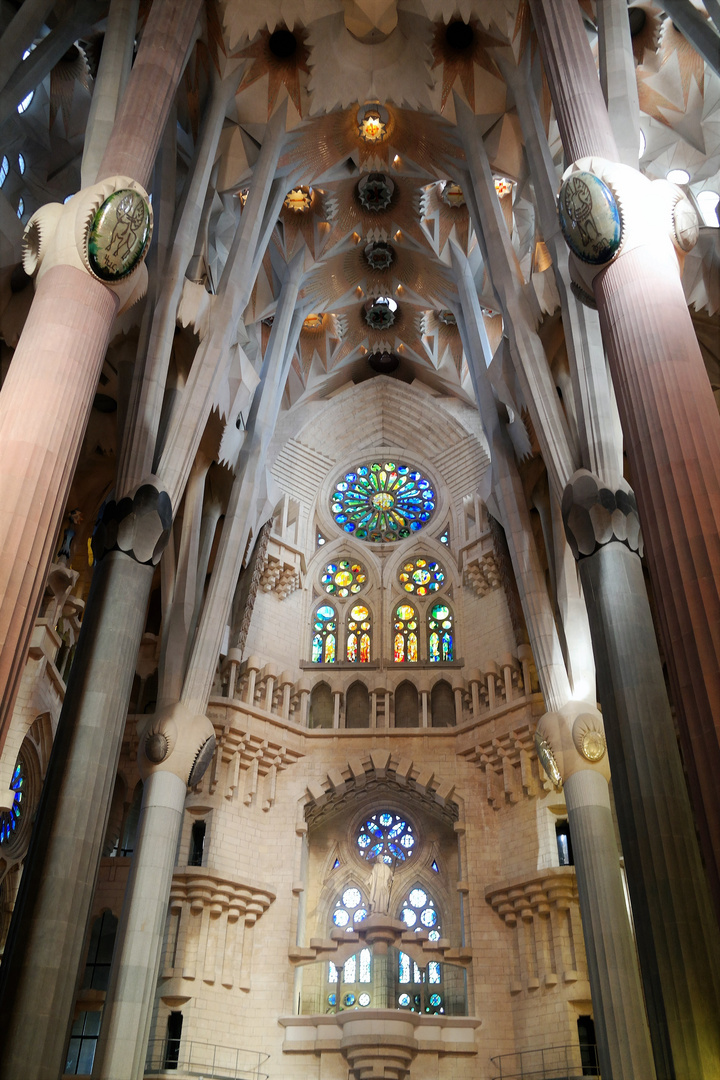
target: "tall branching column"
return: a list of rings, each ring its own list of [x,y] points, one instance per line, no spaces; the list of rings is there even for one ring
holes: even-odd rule
[[[594,544],[592,555],[581,554],[576,536],[570,536],[571,548],[579,563],[596,657],[599,693],[608,740],[615,802],[633,911],[654,1055],[659,1076],[702,1077],[703,1060],[713,1061],[712,1041],[705,1008],[720,1012],[716,986],[718,931],[703,872],[639,556],[620,539]],[[517,67],[502,61],[503,71],[515,95],[544,238],[552,254],[578,408],[583,465],[591,471],[576,474],[564,497],[565,514],[584,520],[589,507],[576,506],[577,481],[595,504],[602,488],[605,498],[617,503],[617,480],[622,474],[622,432],[614,433],[612,402],[596,312],[579,304],[571,293],[567,246],[560,232],[555,201],[556,176],[532,84],[528,54]],[[634,496],[623,483],[620,498],[627,514],[634,509]],[[710,1038],[711,1055],[704,1059],[702,1049]],[[627,10],[621,12],[628,35]],[[691,1007],[696,994],[700,1008]]]
[[[103,1080],[138,1080],[142,1077],[175,858],[182,822],[187,783],[198,783],[215,750],[213,726],[204,715],[224,631],[251,521],[251,506],[256,502],[258,469],[264,465],[266,449],[273,432],[289,366],[302,320],[293,317],[303,270],[302,255],[291,264],[278,307],[260,381],[253,400],[246,439],[249,444],[238,465],[207,599],[186,673],[181,700],[167,704],[149,722],[141,739],[139,762],[144,781],[137,842],[120,920],[94,1071]],[[178,671],[165,666],[158,698],[167,701],[178,678]]]
[[[596,1018],[601,1071],[616,1080],[652,1080],[655,1074],[633,938],[624,897],[609,799],[607,761],[604,752],[594,759],[578,750],[575,741],[576,732],[588,733],[604,751],[602,719],[592,703],[573,700],[550,603],[534,546],[525,498],[507,433],[502,429],[486,370],[490,352],[470,267],[456,244],[452,247],[453,268],[462,310],[461,332],[486,437],[490,445],[493,474],[493,491],[504,525],[534,657],[548,712],[538,725],[538,749],[544,766],[555,783],[563,782],[576,861],[577,879],[590,982]]]
[[[684,752],[710,883],[720,912],[720,662],[720,421],[685,300],[670,232],[673,221],[643,222],[643,200],[651,198],[649,182],[630,169],[618,179],[617,196],[623,205],[625,236],[618,255],[595,275],[592,283],[616,391],[641,517]],[[579,9],[558,0],[530,0],[556,115],[568,161],[592,157],[593,165],[617,161],[618,155]]]
[[[29,642],[66,497],[105,354],[111,326],[123,297],[85,269],[81,249],[85,242],[77,208],[86,205],[81,193],[60,209],[46,208],[37,256],[42,276],[7,378],[0,394],[0,557],[0,685],[3,694],[0,712],[0,747],[11,716]],[[107,178],[120,173],[118,187],[127,187],[126,177],[146,186],[182,70],[201,0],[163,1],[153,6],[120,114],[106,151],[102,175]],[[69,243],[79,245],[76,260],[68,266]],[[136,145],[142,144],[143,154],[135,156]]]

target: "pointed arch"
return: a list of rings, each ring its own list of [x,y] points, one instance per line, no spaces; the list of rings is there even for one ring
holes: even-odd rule
[[[454,695],[450,684],[445,680],[439,680],[432,688],[430,697],[431,713],[431,726],[435,728],[454,726],[456,721]]]
[[[323,681],[314,686],[310,696],[310,704],[308,716],[308,728],[333,728],[334,706],[332,693],[329,685]]]
[[[369,693],[366,685],[359,680],[355,680],[347,690],[345,701],[345,728],[368,728],[370,723],[370,706]]]
[[[408,680],[403,680],[396,689],[394,695],[394,727],[399,728],[419,727],[419,701],[417,689],[413,683]]]

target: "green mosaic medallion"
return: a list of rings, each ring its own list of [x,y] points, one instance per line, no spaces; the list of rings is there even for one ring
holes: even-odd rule
[[[143,257],[149,244],[151,235],[151,220],[149,207],[144,197],[138,192],[131,189],[121,189],[110,195],[101,205],[95,215],[88,234],[88,258],[92,271],[102,280],[112,282],[118,281],[130,274]]]

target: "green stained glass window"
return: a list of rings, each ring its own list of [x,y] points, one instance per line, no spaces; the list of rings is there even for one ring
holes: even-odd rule
[[[337,482],[332,496],[331,507],[336,522],[343,530],[361,540],[378,543],[391,542],[404,539],[418,531],[430,520],[436,505],[436,497],[430,481],[411,466],[389,461],[364,464],[347,473]]]

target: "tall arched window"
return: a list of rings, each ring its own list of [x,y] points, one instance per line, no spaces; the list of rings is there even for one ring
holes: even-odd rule
[[[428,614],[428,636],[429,658],[431,662],[441,662],[453,661],[454,655],[453,617],[449,607],[444,603],[437,603],[430,608]]]
[[[418,623],[416,610],[412,604],[402,603],[395,609],[393,649],[394,662],[399,663],[407,662],[413,663],[418,661]]]
[[[415,1012],[444,1013],[442,966],[438,961],[430,961],[423,968],[408,954],[401,951],[398,955],[397,984],[397,1004],[400,1008]],[[416,884],[407,893],[400,906],[399,917],[413,932],[428,931],[429,941],[438,941],[441,936],[440,914],[434,900],[422,885]]]
[[[312,654],[312,663],[328,663],[335,662],[336,658],[337,630],[337,617],[334,607],[328,604],[322,604],[316,609],[313,625]]]
[[[353,663],[369,663],[370,659],[371,639],[371,618],[369,610],[364,604],[355,604],[349,611],[347,624],[346,657],[347,661]]]
[[[329,961],[327,978],[328,986],[327,1004],[330,1010],[371,1006],[373,997],[372,978],[372,957],[370,948],[364,948],[347,959],[340,967]],[[331,917],[332,923],[331,930],[344,929],[349,932],[368,916],[368,906],[362,889],[354,884],[344,889],[340,897],[336,900]]]

